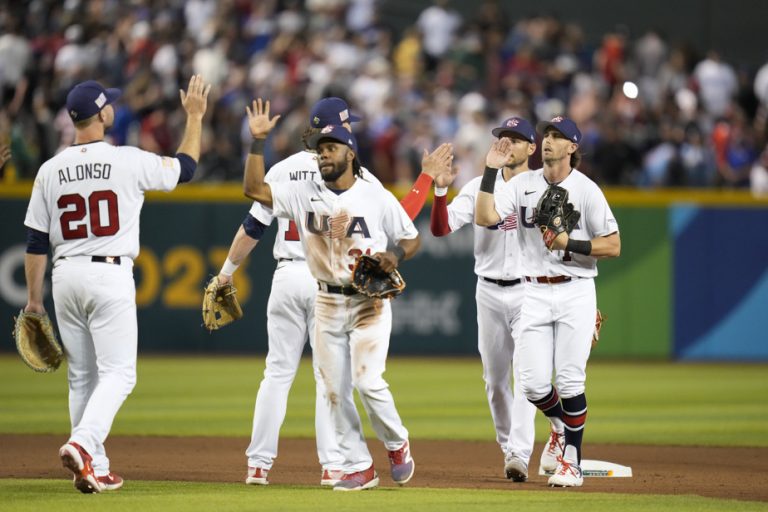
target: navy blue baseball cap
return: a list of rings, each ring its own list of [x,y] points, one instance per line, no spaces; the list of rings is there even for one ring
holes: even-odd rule
[[[347,129],[342,126],[336,125],[328,125],[323,128],[317,133],[310,136],[307,142],[310,149],[316,150],[321,141],[328,139],[336,141],[346,145],[352,149],[357,155],[357,143],[355,137]]]
[[[537,124],[538,131],[543,134],[548,127],[552,127],[558,131],[571,141],[577,144],[581,141],[582,135],[575,122],[562,116],[557,116],[547,122],[541,122]]]
[[[535,132],[533,127],[530,122],[523,118],[519,117],[509,117],[500,126],[492,130],[493,135],[498,138],[505,132],[512,132],[520,135],[532,143],[535,143]]]
[[[362,119],[358,116],[350,113],[348,104],[343,99],[336,97],[329,97],[322,99],[315,103],[310,112],[310,123],[311,127],[316,128],[324,127],[330,125],[340,125],[346,122],[356,122]]]
[[[121,93],[121,89],[111,88],[107,89],[97,82],[93,80],[77,83],[67,95],[66,107],[68,112],[73,121],[81,121],[95,115],[99,112],[107,105],[112,103],[120,97]]]

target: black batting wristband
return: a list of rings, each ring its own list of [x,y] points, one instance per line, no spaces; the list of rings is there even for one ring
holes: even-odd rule
[[[401,246],[397,245],[391,251],[397,258],[398,262],[402,262],[405,257],[405,251]]]
[[[495,182],[498,174],[498,169],[492,168],[486,166],[484,171],[479,190],[482,192],[490,193],[493,194],[495,186]]]
[[[265,143],[265,139],[253,139],[250,150],[250,154],[256,155],[263,156],[264,152]]]
[[[592,251],[592,246],[591,241],[587,240],[579,240],[569,239],[566,246],[566,250],[570,252],[584,255],[589,256]]]

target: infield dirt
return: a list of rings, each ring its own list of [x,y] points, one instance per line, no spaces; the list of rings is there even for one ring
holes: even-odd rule
[[[529,482],[515,483],[504,479],[502,454],[494,442],[432,441],[414,439],[411,444],[417,472],[408,487],[500,489],[515,490],[546,490],[550,492],[606,492],[648,494],[684,494],[718,498],[768,502],[768,488],[764,479],[768,471],[768,448],[611,445],[585,444],[584,457],[614,462],[632,467],[633,478],[586,478],[584,487],[577,489],[547,489],[546,478],[536,475],[541,444],[537,444],[532,461]],[[109,438],[106,444],[113,471],[125,477],[127,490],[131,480],[162,480],[220,482],[244,482],[246,470],[245,450],[249,439],[202,437],[116,437]],[[57,453],[66,438],[59,435],[4,435],[0,436],[0,478],[69,478],[68,472],[62,468]],[[313,439],[281,439],[279,453],[269,477],[271,485],[319,485],[320,473]],[[396,487],[390,479],[386,452],[380,442],[369,440],[376,467],[384,487]]]

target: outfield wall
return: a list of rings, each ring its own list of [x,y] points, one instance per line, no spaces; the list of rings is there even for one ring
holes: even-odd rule
[[[768,360],[768,336],[756,323],[768,300],[768,202],[758,202],[740,193],[720,194],[708,192],[641,192],[616,189],[607,192],[622,232],[622,257],[599,263],[598,304],[608,318],[595,357]],[[238,187],[188,186],[172,194],[148,194],[141,221],[142,252],[135,262],[141,352],[262,352],[266,350],[266,304],[275,263],[270,253],[275,229],[271,229],[235,277],[246,318],[210,335],[201,326],[200,306],[204,281],[221,267],[232,238],[249,207]],[[429,232],[429,207],[416,221],[423,238],[422,252],[401,267],[408,284],[406,294],[394,301],[392,353],[476,354],[475,283],[472,249],[472,231],[467,227],[445,238],[433,238]],[[11,333],[11,317],[26,301],[23,274],[24,236],[23,220],[30,186],[20,185],[0,189],[0,205],[3,221],[0,225],[0,331]],[[48,279],[46,279],[46,305],[52,311]],[[13,350],[10,335],[0,350]]]

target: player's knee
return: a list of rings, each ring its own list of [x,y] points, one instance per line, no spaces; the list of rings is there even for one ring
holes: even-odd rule
[[[364,374],[358,375],[353,379],[353,385],[361,396],[371,396],[388,387],[388,385],[381,376],[369,375]]]
[[[527,399],[531,401],[538,401],[545,397],[551,391],[551,383],[544,381],[540,382],[532,381],[522,381],[520,387]]]

